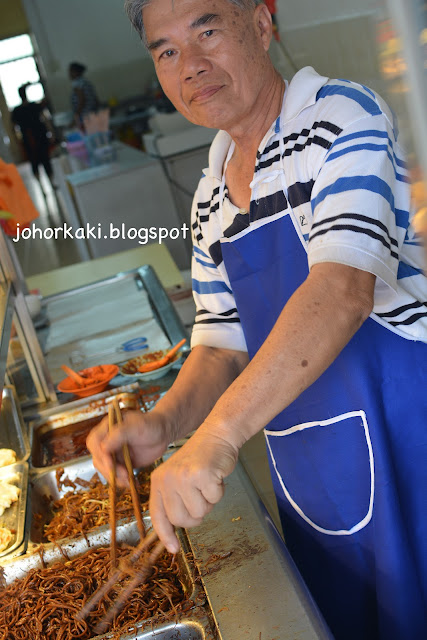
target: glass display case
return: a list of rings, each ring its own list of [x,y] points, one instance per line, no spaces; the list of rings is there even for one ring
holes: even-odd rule
[[[24,407],[35,404],[43,404],[56,401],[56,395],[30,314],[25,298],[27,291],[25,282],[19,264],[6,236],[0,228],[0,318],[1,334],[0,357],[0,383],[2,388],[7,384],[11,384],[15,387],[20,405]]]

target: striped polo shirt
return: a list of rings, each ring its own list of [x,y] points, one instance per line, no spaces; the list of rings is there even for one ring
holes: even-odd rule
[[[196,192],[192,209],[193,254],[192,263],[193,289],[197,312],[191,343],[246,351],[246,343],[226,269],[222,257],[221,242],[235,242],[243,234],[254,233],[262,226],[290,213],[300,241],[306,249],[309,268],[320,262],[336,262],[373,273],[376,277],[374,309],[371,317],[388,329],[408,339],[427,341],[427,279],[423,271],[425,266],[422,246],[411,225],[410,190],[403,153],[398,140],[397,124],[389,107],[375,92],[361,85],[345,80],[333,80],[320,76],[309,66],[297,73],[286,88],[281,113],[266,134],[259,147],[251,187],[251,204],[249,213],[239,210],[229,200],[223,175],[226,158],[231,155],[234,143],[226,132],[220,131],[212,143],[209,162]]]

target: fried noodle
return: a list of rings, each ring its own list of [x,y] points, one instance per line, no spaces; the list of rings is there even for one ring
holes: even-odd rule
[[[52,566],[29,571],[25,578],[17,580],[0,590],[0,640],[71,640],[76,638],[87,640],[95,635],[94,629],[116,598],[122,587],[130,580],[130,576],[114,586],[106,597],[102,599],[84,622],[74,618],[89,597],[108,579],[111,567],[110,551],[108,547],[88,550],[84,555],[64,562],[57,561]],[[178,563],[172,555],[163,551],[146,582],[134,590],[122,610],[114,619],[110,630],[116,631],[114,638],[133,629],[137,623],[151,618],[158,623],[188,609],[191,602],[185,595],[185,589],[180,579]],[[117,549],[119,561],[129,554],[129,547],[123,546]],[[139,567],[137,563],[131,568],[136,571]]]
[[[109,523],[109,492],[108,485],[103,484],[96,472],[89,482],[78,478],[73,482],[66,478],[63,482],[59,479],[64,469],[59,469],[58,488],[64,485],[76,488],[77,483],[85,489],[67,492],[60,498],[54,501],[52,507],[54,515],[44,529],[44,538],[53,542],[69,537],[82,535],[95,528]],[[129,490],[118,492],[116,504],[117,522],[124,519],[131,520],[134,516],[131,494]],[[148,507],[150,486],[149,471],[141,471],[137,476],[137,490],[142,511],[146,511]],[[43,517],[39,515],[38,520]]]

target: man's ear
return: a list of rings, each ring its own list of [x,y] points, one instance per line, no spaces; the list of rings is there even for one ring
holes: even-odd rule
[[[265,4],[261,4],[256,6],[253,17],[254,21],[255,31],[259,36],[262,42],[265,51],[268,51],[271,42],[273,29],[272,24],[272,20],[270,12]]]

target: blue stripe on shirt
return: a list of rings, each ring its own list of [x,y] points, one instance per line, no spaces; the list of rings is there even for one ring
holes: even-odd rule
[[[211,294],[224,293],[226,292],[231,294],[231,291],[224,282],[220,281],[199,281],[195,279],[192,279],[192,287],[195,292],[199,294]]]
[[[215,263],[211,262],[207,262],[200,259],[195,256],[194,257],[195,261],[199,264],[208,268],[212,268],[216,269],[216,267]]]
[[[423,271],[414,267],[411,266],[403,262],[399,262],[397,277],[398,280],[408,277],[411,277],[417,275],[423,274]]]
[[[211,257],[207,254],[206,254],[200,249],[197,246],[193,246],[193,252],[197,253],[204,257],[204,258],[208,259]]]
[[[407,228],[409,224],[409,211],[402,210],[396,209],[395,211],[396,221],[396,225],[401,228],[406,229],[408,229]]]
[[[369,130],[361,131],[341,137],[338,138],[334,141],[333,146],[334,147],[345,142],[359,138],[368,137],[376,137],[385,139],[389,139],[388,133],[385,131]]]
[[[390,205],[391,210],[396,214],[396,225],[403,228],[407,228],[407,221],[404,225],[404,220],[408,220],[409,216],[408,212],[395,210],[395,201],[393,193],[388,184],[383,180],[373,175],[361,176],[345,177],[337,179],[333,184],[321,190],[317,196],[312,201],[312,209],[313,213],[318,205],[331,195],[342,193],[349,191],[366,190],[382,196]]]
[[[363,144],[350,146],[340,150],[329,155],[325,162],[328,162],[349,153],[365,150],[374,151],[385,151],[387,154],[395,170],[395,175],[397,180],[401,182],[409,182],[408,178],[401,174],[397,173],[396,167],[394,165],[394,160],[389,150],[388,145],[377,145],[370,143],[365,143]],[[398,159],[395,157],[396,161]]]
[[[330,152],[337,146],[346,142],[360,138],[375,137],[388,140],[391,149],[393,149],[393,144],[387,132],[383,131],[369,130],[357,132],[336,139],[331,147]],[[395,152],[393,150],[393,156],[396,163],[400,168],[406,168],[406,162],[398,158]]]
[[[362,88],[375,98],[375,96],[374,92],[367,87],[363,85],[360,85]],[[340,81],[349,84],[354,84],[354,82],[347,79],[343,79],[339,78]]]
[[[344,86],[336,85],[326,85],[321,88],[317,94],[317,100],[334,95],[341,95],[355,101],[366,111],[371,115],[381,115],[382,111],[374,100],[364,94],[360,91],[356,89]]]
[[[331,148],[332,149],[337,146],[344,143],[355,139],[367,137],[375,137],[384,139],[388,139],[388,140],[392,149],[393,145],[387,132],[386,131],[366,130],[367,131],[356,132],[352,134],[345,136],[337,138],[334,142]],[[402,168],[406,168],[406,162],[398,158],[396,154],[393,152],[394,159],[397,165]]]

